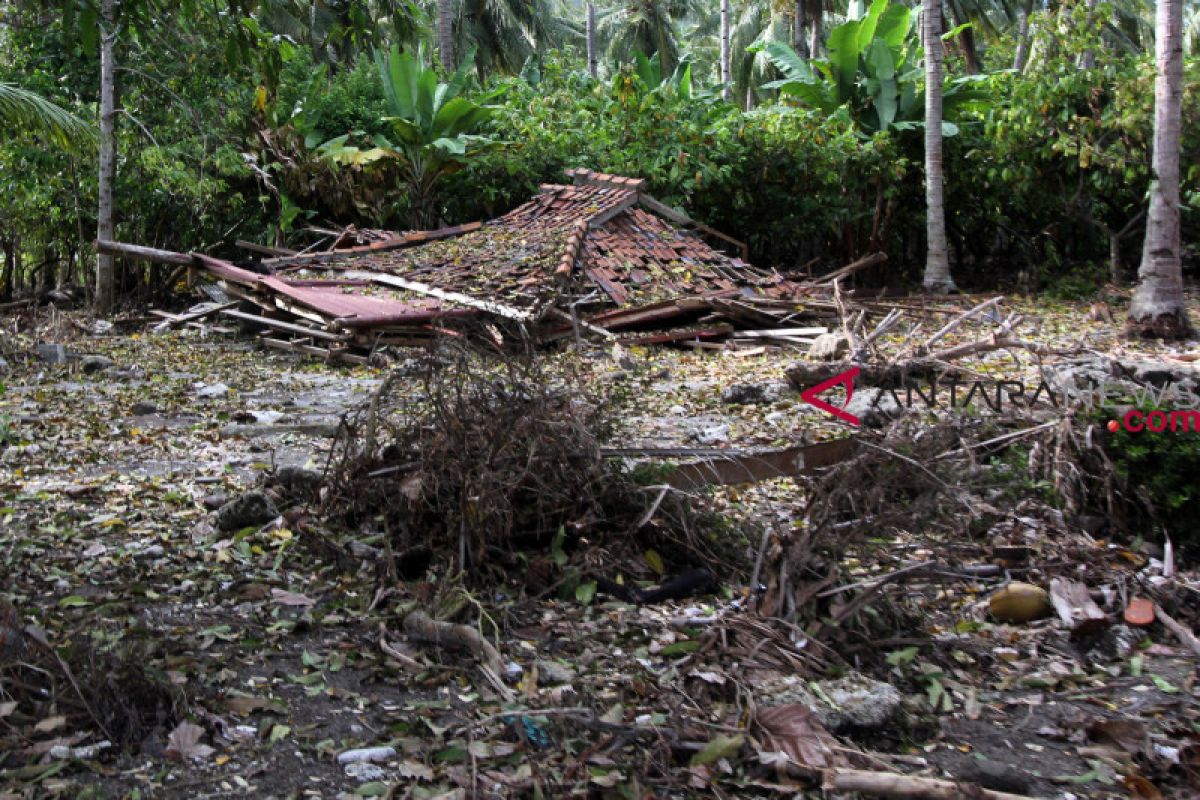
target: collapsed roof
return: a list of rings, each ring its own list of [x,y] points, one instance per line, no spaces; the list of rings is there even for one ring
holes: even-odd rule
[[[736,324],[749,321],[760,327],[791,323],[804,287],[773,272],[757,269],[709,244],[701,233],[745,252],[742,244],[696,222],[645,193],[645,181],[578,169],[568,171],[572,185],[542,185],[539,195],[495,220],[428,231],[368,237],[368,243],[321,253],[291,254],[262,261],[264,275],[209,256],[192,255],[193,263],[206,269],[241,307],[215,310],[273,331],[263,341],[273,346],[348,357],[383,344],[418,344],[445,333],[483,332],[498,345],[512,336],[542,342],[583,334],[653,342],[716,339],[733,333]]]

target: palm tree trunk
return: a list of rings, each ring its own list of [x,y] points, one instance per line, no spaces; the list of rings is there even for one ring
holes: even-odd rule
[[[923,0],[923,13],[922,26],[924,43],[926,87],[925,98],[925,160],[927,215],[927,254],[923,285],[928,292],[946,293],[956,289],[950,274],[947,251],[945,219],[942,149],[942,77],[941,0]]]
[[[809,50],[809,44],[805,34],[806,11],[805,6],[805,0],[795,0],[794,11],[793,44],[795,50],[800,57],[807,59],[810,57]]]
[[[730,19],[731,13],[730,0],[721,0],[720,5],[720,79],[723,85],[722,92],[722,97],[726,102],[730,102],[732,97],[730,59]]]
[[[112,241],[114,237],[113,208],[113,186],[116,174],[116,152],[114,66],[114,46],[116,35],[115,12],[115,0],[102,0],[100,26],[101,73],[100,80],[100,123],[97,239]],[[99,254],[97,258],[94,309],[97,314],[106,314],[112,310],[114,299],[115,271],[113,255]]]
[[[588,70],[589,74],[593,79],[597,77],[598,71],[596,47],[595,22],[595,7],[592,2],[588,2],[586,6],[586,51]]]
[[[453,24],[454,9],[452,0],[438,0],[437,4],[438,18],[438,36],[439,60],[444,70],[448,73],[453,72],[456,67],[454,55]]]
[[[1182,0],[1158,0],[1156,12],[1156,46],[1155,119],[1149,211],[1137,287],[1130,307],[1129,326],[1131,333],[1162,338],[1180,338],[1190,333],[1190,326],[1183,300],[1180,242],[1179,171],[1181,137],[1183,53],[1182,44]]]
[[[1018,73],[1023,71],[1029,55],[1029,31],[1030,27],[1029,16],[1032,6],[1032,2],[1021,7],[1018,12],[1019,16],[1017,36],[1017,46],[1012,69]]]

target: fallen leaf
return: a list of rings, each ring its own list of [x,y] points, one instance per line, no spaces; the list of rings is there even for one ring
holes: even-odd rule
[[[52,716],[39,721],[34,727],[34,731],[38,733],[49,733],[66,725],[66,716]]]
[[[280,605],[301,607],[314,606],[316,601],[302,594],[279,589],[272,589],[271,594],[274,601]]]
[[[1132,720],[1112,719],[1114,720],[1099,720],[1091,724],[1088,729],[1089,737],[1097,742],[1114,744],[1121,748],[1131,755],[1136,755],[1146,752],[1148,748],[1148,737],[1145,725],[1137,720]]]
[[[184,720],[168,736],[168,741],[166,752],[168,758],[175,761],[182,761],[190,759],[199,760],[206,758],[214,752],[214,748],[200,742],[205,732],[200,726]]]
[[[693,755],[689,763],[690,768],[710,764],[724,758],[731,758],[739,752],[745,740],[743,734],[737,734],[729,736],[720,735],[711,740],[698,752]]]
[[[763,732],[763,741],[767,750],[784,752],[797,766],[819,769],[840,765],[834,747],[838,744],[810,708],[800,702],[771,707],[760,708],[756,711],[755,720]]]

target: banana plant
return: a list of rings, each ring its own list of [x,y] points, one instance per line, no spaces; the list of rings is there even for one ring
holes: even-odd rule
[[[922,52],[913,25],[915,14],[909,8],[883,0],[874,0],[864,13],[852,3],[851,13],[860,15],[832,29],[827,40],[828,58],[806,61],[784,42],[770,40],[759,47],[785,78],[763,85],[829,115],[846,114],[864,134],[922,127],[924,114],[923,70],[917,66]],[[980,93],[974,89],[974,78],[969,76],[949,82],[944,91],[945,112],[947,116],[980,99]],[[943,135],[954,135],[958,130],[952,122],[943,122]]]
[[[394,47],[386,54],[376,52],[375,57],[386,99],[393,113],[381,120],[389,131],[370,137],[374,146],[366,150],[347,143],[351,133],[331,139],[317,148],[320,156],[342,165],[366,165],[385,159],[397,161],[406,184],[410,224],[423,229],[434,226],[438,216],[434,189],[442,178],[463,168],[479,153],[497,147],[500,143],[478,132],[496,108],[486,104],[495,94],[483,95],[478,101],[464,96],[474,61],[474,53],[468,53],[446,83],[439,82],[436,70],[428,65],[423,48],[415,54]]]

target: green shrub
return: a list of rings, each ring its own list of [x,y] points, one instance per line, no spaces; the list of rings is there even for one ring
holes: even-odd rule
[[[1127,489],[1135,507],[1132,522],[1145,528],[1146,534],[1154,527],[1167,534],[1179,550],[1193,556],[1200,555],[1200,485],[1196,481],[1196,475],[1200,473],[1200,431],[1128,432],[1123,427],[1105,435],[1105,449]],[[1096,421],[1103,423],[1120,416],[1122,412],[1108,407],[1096,415]],[[1171,410],[1151,406],[1139,409],[1145,413]]]

